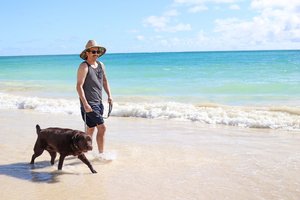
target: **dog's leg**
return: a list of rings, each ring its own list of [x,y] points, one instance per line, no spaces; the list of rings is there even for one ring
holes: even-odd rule
[[[88,166],[92,173],[97,173],[93,168],[92,166],[84,154],[80,154],[78,157],[80,160]]]
[[[63,163],[66,156],[67,155],[61,154],[59,159],[58,170],[62,170]]]
[[[42,150],[41,152],[35,153],[32,155],[32,158],[30,164],[34,164],[35,157],[36,158],[39,156],[44,152]]]
[[[57,153],[52,151],[48,151],[51,157],[51,162],[50,160],[51,165],[54,165],[55,159],[57,155]]]
[[[45,149],[40,148],[42,149],[36,147],[35,145],[34,151],[34,155],[33,153],[32,158],[30,164],[34,164],[34,162],[35,158],[36,158],[42,154],[44,150]]]
[[[34,146],[34,155],[33,153],[32,158],[30,164],[34,164],[34,160],[38,157],[44,152],[46,145],[45,143],[41,142],[42,141],[38,138],[40,137],[38,137],[36,142]]]

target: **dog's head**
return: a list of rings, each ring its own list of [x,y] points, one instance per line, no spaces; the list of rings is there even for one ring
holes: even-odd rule
[[[75,145],[78,149],[79,150],[83,152],[91,151],[93,147],[92,146],[92,138],[90,136],[83,132],[79,132],[74,135],[73,139],[74,147]]]

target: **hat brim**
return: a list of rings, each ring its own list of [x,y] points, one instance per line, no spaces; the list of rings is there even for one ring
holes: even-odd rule
[[[97,48],[101,51],[99,55],[98,54],[98,58],[105,54],[106,50],[106,48],[99,46],[92,46],[86,49],[81,52],[80,57],[81,58],[84,60],[88,59],[87,58],[86,51],[91,48]]]

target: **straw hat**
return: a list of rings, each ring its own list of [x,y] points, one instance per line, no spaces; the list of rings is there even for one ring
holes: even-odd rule
[[[86,51],[91,48],[95,47],[99,49],[100,50],[100,54],[97,56],[99,57],[103,55],[104,53],[105,55],[106,50],[105,48],[97,44],[98,43],[94,40],[89,40],[86,45],[84,50],[81,52],[80,57],[85,60],[87,59]]]

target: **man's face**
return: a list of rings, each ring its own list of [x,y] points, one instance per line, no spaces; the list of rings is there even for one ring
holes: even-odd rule
[[[88,58],[95,60],[97,59],[100,53],[99,49],[95,47],[91,48],[87,50],[87,54]]]

